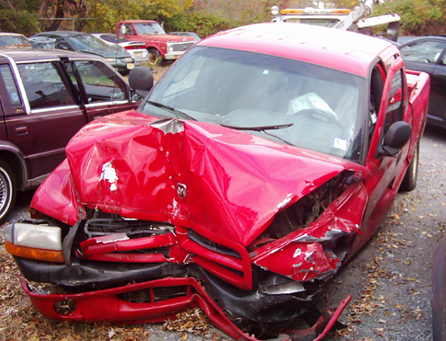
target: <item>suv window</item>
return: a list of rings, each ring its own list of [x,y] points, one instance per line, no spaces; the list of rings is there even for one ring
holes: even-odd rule
[[[12,106],[15,107],[22,106],[22,101],[19,95],[19,91],[18,90],[9,65],[0,65],[0,72],[5,83],[9,96],[10,101]]]
[[[88,103],[122,100],[129,100],[129,95],[125,83],[118,77],[116,77],[114,72],[102,62],[98,61],[74,61],[75,64],[83,84],[87,98]],[[71,69],[69,71],[70,75],[74,82],[76,80]]]
[[[22,79],[31,109],[41,109],[59,106],[72,105],[76,105],[75,100],[68,90],[61,77],[54,62],[45,62],[43,63],[18,64],[17,66]]]

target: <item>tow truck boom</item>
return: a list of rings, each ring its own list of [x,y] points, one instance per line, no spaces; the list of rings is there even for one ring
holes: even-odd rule
[[[273,15],[273,22],[285,22],[304,23],[318,25],[329,26],[333,28],[344,30],[355,31],[369,35],[371,35],[371,27],[384,24],[388,24],[387,38],[396,41],[400,25],[400,15],[392,13],[385,15],[373,17],[367,17],[374,12],[375,5],[380,4],[384,4],[384,0],[359,0],[359,6],[356,6],[353,10],[332,8],[321,9],[308,7],[303,9],[287,9],[279,10],[279,6],[273,6],[270,11]]]

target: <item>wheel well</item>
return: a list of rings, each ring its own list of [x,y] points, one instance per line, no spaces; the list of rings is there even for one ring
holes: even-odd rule
[[[12,170],[16,179],[17,186],[18,190],[22,190],[24,187],[26,181],[24,171],[23,173],[22,163],[17,155],[11,152],[7,151],[0,151],[0,157],[8,163]]]

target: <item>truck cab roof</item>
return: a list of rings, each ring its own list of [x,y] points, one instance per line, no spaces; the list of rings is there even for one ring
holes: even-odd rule
[[[286,58],[299,59],[307,62],[311,62],[366,77],[369,72],[369,65],[378,58],[387,59],[389,56],[399,54],[399,50],[389,41],[352,32],[342,31],[324,27],[302,24],[280,23],[261,23],[242,27],[219,33],[201,41],[197,45],[235,49],[274,55]]]

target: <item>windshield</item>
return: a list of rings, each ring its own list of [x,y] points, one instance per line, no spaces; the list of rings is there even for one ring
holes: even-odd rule
[[[367,93],[365,79],[343,72],[299,61],[260,54],[219,48],[197,47],[175,63],[153,89],[147,101],[140,106],[144,113],[159,116],[180,116],[176,113],[153,103],[159,103],[186,114],[195,119],[249,132],[269,139],[357,161],[361,158],[360,151],[362,144],[365,118],[358,113],[366,112],[364,96],[358,95]]]
[[[113,47],[108,45],[100,39],[94,36],[87,34],[81,34],[67,37],[67,38],[76,49],[82,51],[86,51],[97,52],[97,50],[110,52],[111,53],[116,53],[116,48],[118,49],[118,52],[122,52],[125,49],[121,46]]]
[[[9,46],[20,45],[31,46],[31,43],[26,37],[18,35],[13,35],[9,36],[5,35],[1,35],[3,36],[0,36],[0,46]]]
[[[162,27],[157,23],[135,23],[134,25],[139,35],[151,35],[162,34],[166,34]]]

